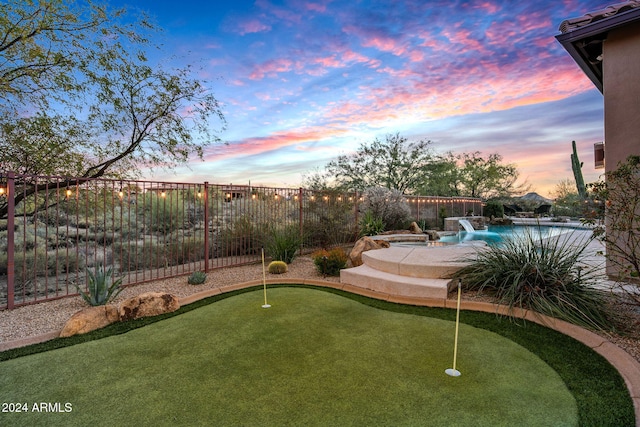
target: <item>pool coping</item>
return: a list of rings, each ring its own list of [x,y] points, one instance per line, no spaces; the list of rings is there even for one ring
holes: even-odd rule
[[[640,363],[628,353],[605,338],[588,330],[573,324],[528,310],[518,309],[511,309],[507,306],[486,302],[479,301],[461,300],[460,305],[461,310],[466,310],[500,314],[507,314],[545,326],[571,337],[591,348],[606,359],[620,373],[629,391],[634,407],[636,422],[636,426],[640,426]],[[380,292],[351,285],[337,282],[314,279],[288,278],[284,279],[253,280],[223,287],[213,288],[184,297],[179,298],[180,305],[184,306],[208,297],[232,291],[265,284],[289,284],[310,285],[337,289],[356,294],[390,302],[420,306],[455,309],[458,301],[452,299],[426,298],[402,296]],[[17,340],[0,343],[0,351],[3,351],[51,340],[59,336],[60,331],[49,333]]]

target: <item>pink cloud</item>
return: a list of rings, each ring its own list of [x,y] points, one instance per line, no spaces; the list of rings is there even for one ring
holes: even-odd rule
[[[281,73],[291,71],[293,63],[293,61],[283,58],[279,58],[281,59],[276,59],[267,61],[261,64],[256,65],[251,73],[250,72],[249,78],[252,80],[260,80],[267,76],[271,77],[276,75],[277,73]]]
[[[347,131],[343,129],[335,129],[323,127],[307,127],[305,128],[295,129],[278,132],[262,137],[247,138],[238,142],[234,142],[227,146],[216,145],[209,148],[204,156],[204,161],[217,161],[229,158],[255,155],[262,154],[285,147],[300,144],[325,140],[344,135]]]
[[[237,31],[242,35],[253,33],[265,32],[271,30],[271,26],[263,23],[256,19],[252,19],[240,23]]]
[[[325,4],[320,3],[316,2],[309,2],[305,4],[305,9],[312,11],[324,13],[326,10],[327,5]]]

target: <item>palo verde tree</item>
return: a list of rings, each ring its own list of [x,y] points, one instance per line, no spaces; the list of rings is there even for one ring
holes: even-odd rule
[[[350,155],[342,155],[326,165],[326,172],[335,179],[338,186],[343,189],[363,191],[368,188],[381,187],[392,189],[405,193],[413,191],[420,182],[424,181],[428,165],[432,162],[433,156],[430,147],[431,141],[423,140],[411,142],[397,133],[386,135],[384,140],[376,139],[369,144],[363,143],[356,152]]]
[[[433,194],[443,196],[475,197],[485,199],[500,197],[509,197],[517,193],[526,192],[527,184],[517,184],[519,173],[515,164],[503,164],[501,156],[496,153],[486,156],[479,152],[455,154],[450,152],[441,156],[431,165],[427,180],[421,183],[419,190],[422,194]]]
[[[158,29],[143,18],[126,22],[123,10],[110,11],[106,8],[88,3],[79,4],[57,0],[25,1],[10,0],[3,8],[0,24],[0,98],[3,102],[0,112],[0,161],[4,169],[27,173],[79,177],[68,181],[63,185],[75,185],[88,178],[109,177],[131,177],[143,167],[158,167],[170,168],[187,161],[192,156],[202,157],[204,147],[219,140],[211,122],[215,120],[220,129],[224,128],[224,118],[218,102],[207,83],[194,77],[190,67],[171,69],[149,61],[146,52],[153,47],[146,33],[157,33]],[[43,188],[44,184],[33,186],[16,196],[16,203]],[[6,206],[0,205],[0,216],[6,214]],[[18,111],[20,105],[26,105],[28,111]]]

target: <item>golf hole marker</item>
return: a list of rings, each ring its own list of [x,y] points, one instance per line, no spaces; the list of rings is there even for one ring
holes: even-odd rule
[[[264,303],[261,308],[269,308],[272,306],[267,302],[266,281],[265,261],[264,252],[264,248],[262,248],[262,259],[263,279],[263,287],[264,299]]]
[[[454,344],[453,367],[445,370],[445,373],[450,376],[457,377],[461,375],[460,371],[456,370],[457,349],[459,326],[460,303],[461,299],[461,279],[459,279],[458,282],[457,307],[456,312],[456,316],[455,333]]]

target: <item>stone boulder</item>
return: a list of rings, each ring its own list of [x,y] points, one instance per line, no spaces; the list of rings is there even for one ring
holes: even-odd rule
[[[391,247],[390,246],[389,242],[381,240],[374,240],[369,237],[364,236],[355,243],[352,249],[349,254],[349,259],[353,267],[356,267],[362,265],[362,253],[371,250]]]
[[[423,232],[416,222],[412,222],[409,227],[409,229],[408,229],[411,234],[422,234]]]
[[[439,235],[438,231],[434,230],[426,230],[425,229],[424,234],[427,235],[430,241],[435,241],[440,239],[440,235]]]
[[[514,221],[509,218],[503,218],[495,217],[491,217],[490,224],[491,225],[512,225]]]
[[[176,311],[180,306],[178,298],[171,294],[159,292],[148,292],[136,296],[123,301],[119,306],[119,316],[121,321],[131,320],[145,317],[154,316],[165,313]]]
[[[120,318],[116,305],[105,305],[103,306],[96,306],[83,309],[74,314],[65,324],[60,334],[60,337],[69,337],[78,334],[83,334],[98,329],[102,328],[112,323],[118,322]]]

